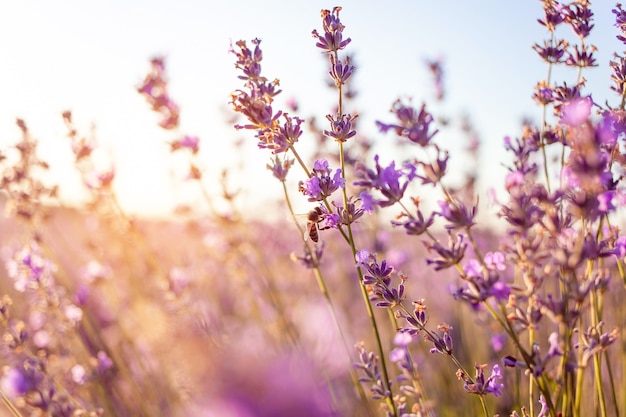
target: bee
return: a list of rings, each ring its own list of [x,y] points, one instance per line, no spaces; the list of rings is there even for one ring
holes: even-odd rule
[[[319,241],[319,230],[324,230],[329,227],[320,228],[319,224],[324,220],[325,216],[323,211],[320,207],[316,207],[306,214],[306,230],[304,234],[304,238],[305,242],[309,238],[316,243]]]

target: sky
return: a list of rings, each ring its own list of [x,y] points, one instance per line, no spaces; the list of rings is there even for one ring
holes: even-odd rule
[[[543,15],[540,1],[433,1],[411,0],[371,1],[284,1],[110,0],[106,2],[27,0],[0,4],[0,149],[20,139],[15,117],[24,119],[40,146],[41,156],[52,165],[48,179],[60,184],[60,196],[70,204],[80,203],[85,197],[75,169],[60,113],[71,109],[80,132],[87,132],[93,127],[103,161],[114,161],[116,172],[115,191],[123,208],[132,214],[163,215],[180,203],[201,205],[201,197],[194,186],[182,184],[179,161],[171,157],[167,143],[175,137],[157,127],[158,119],[135,89],[149,69],[149,59],[156,55],[165,55],[171,96],[181,108],[181,134],[198,135],[201,141],[199,160],[209,192],[217,194],[219,173],[225,168],[230,169],[232,187],[241,190],[243,205],[280,197],[280,187],[265,168],[270,154],[257,148],[252,132],[236,132],[229,123],[228,94],[241,86],[228,46],[240,39],[261,38],[264,53],[263,72],[270,78],[279,78],[283,93],[278,105],[293,97],[299,101],[299,117],[324,119],[333,107],[337,97],[326,87],[327,65],[310,34],[313,29],[321,30],[320,10],[340,5],[345,35],[353,39],[348,48],[358,66],[354,82],[358,92],[359,129],[376,140],[376,149],[383,155],[392,139],[376,132],[375,120],[392,120],[388,110],[397,97],[412,97],[416,106],[425,100],[432,111],[454,117],[467,113],[483,141],[482,172],[486,178],[502,182],[502,138],[519,135],[522,117],[539,120],[540,110],[530,98],[535,84],[546,76],[547,68],[530,47],[548,37],[545,30],[535,20]],[[583,74],[596,102],[618,103],[611,91],[608,62],[615,51],[621,51],[609,2],[595,2],[595,28],[589,40],[599,48],[596,56],[599,66]],[[446,103],[434,103],[432,80],[424,64],[424,59],[444,58]],[[442,138],[439,146],[453,151],[461,145],[456,137]],[[572,83],[576,74],[564,72],[563,77]],[[295,206],[307,207],[301,195]],[[236,148],[232,144],[243,139],[242,147]],[[300,139],[306,148],[306,134]],[[451,160],[462,165],[463,159]]]

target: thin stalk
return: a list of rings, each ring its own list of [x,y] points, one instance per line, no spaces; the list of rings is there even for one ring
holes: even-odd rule
[[[542,104],[542,116],[540,136],[542,157],[543,161],[544,174],[546,182],[546,187],[549,195],[551,193],[550,180],[548,166],[548,161],[546,149],[545,136],[545,132],[547,116],[547,108],[546,104]],[[546,83],[549,87],[551,77],[552,67],[552,63],[549,62]],[[551,32],[550,39],[550,45],[552,46],[554,42],[554,32]],[[532,414],[532,408],[531,410],[531,416]]]
[[[334,305],[324,278],[315,257],[315,252],[311,250],[307,243],[305,248],[309,255],[313,258],[316,263],[313,271],[316,281],[329,309],[334,325],[341,339],[344,348],[350,360],[351,357],[350,351],[347,340],[339,321]],[[370,404],[354,369],[350,365],[349,371],[352,382],[358,392],[362,402],[367,409],[369,415],[373,415],[373,410],[371,410]],[[304,231],[301,226],[296,220],[295,214],[285,182],[281,181],[282,186],[285,199],[290,213],[298,229],[300,236],[304,236]]]
[[[369,299],[367,289],[363,283],[363,273],[361,268],[356,266],[362,296],[373,331],[378,349],[380,362],[384,381],[383,382],[387,393],[387,397],[386,401],[394,417],[398,417],[398,413],[393,396],[389,375],[386,362],[386,358],[373,308]],[[348,241],[352,254],[353,262],[356,262],[356,257],[357,251],[351,225],[351,219],[348,220],[346,226],[348,237]],[[341,173],[342,178],[346,181],[345,158],[343,146],[343,141],[338,141]],[[343,94],[342,83],[337,83],[338,101],[338,114],[341,118],[343,114]],[[344,210],[348,211],[348,200],[346,187],[344,185],[342,192]],[[336,50],[334,56],[338,62],[338,54]]]
[[[0,396],[2,397],[2,401],[6,407],[7,407],[13,416],[18,417],[23,417],[21,413],[19,411],[13,404],[10,400],[4,393],[4,392],[0,390]]]
[[[487,409],[486,403],[483,395],[479,396],[481,404],[484,414],[485,417],[490,417],[490,416]]]
[[[594,355],[593,360],[594,371],[595,387],[599,403],[601,414],[602,417],[606,417],[607,415],[606,402],[602,382],[601,362],[600,353]],[[595,290],[590,292],[591,314],[592,326],[596,329],[600,321],[601,313],[599,310],[599,301]],[[587,265],[590,268],[591,261]]]

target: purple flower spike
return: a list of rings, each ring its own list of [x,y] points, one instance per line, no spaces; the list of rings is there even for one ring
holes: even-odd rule
[[[450,223],[445,226],[448,230],[473,227],[474,223],[474,219],[476,215],[476,207],[475,205],[468,209],[465,205],[458,201],[452,203],[448,201],[440,201],[439,204],[441,211],[436,213],[440,216],[445,218]]]
[[[172,152],[176,151],[180,149],[189,149],[193,154],[197,154],[199,150],[199,138],[196,136],[192,136],[186,135],[170,143],[170,147]]]
[[[336,190],[345,186],[345,179],[342,178],[342,173],[341,169],[337,169],[332,177],[330,176],[331,171],[326,160],[319,160],[315,162],[312,174],[313,176],[307,180],[300,182],[299,189],[303,194],[309,196],[308,201],[322,201],[331,195]]]
[[[609,88],[616,92],[620,95],[622,95],[624,91],[624,86],[626,83],[626,58],[619,56],[615,56],[614,60],[610,62],[610,67],[612,72],[611,79],[615,84]]]
[[[562,23],[565,19],[564,10],[566,7],[556,1],[544,1],[544,20],[538,19],[538,21],[541,25],[546,27],[552,33],[558,25]]]
[[[331,69],[329,72],[329,74],[334,81],[336,86],[338,87],[345,84],[348,79],[350,78],[354,71],[354,66],[350,65],[350,57],[345,57],[345,64],[343,64],[335,58],[335,56],[331,54],[330,57]]]
[[[395,114],[399,124],[388,124],[378,121],[376,123],[382,133],[385,133],[392,129],[398,136],[405,137],[414,143],[418,144],[423,147],[427,146],[438,130],[429,133],[430,125],[434,120],[431,114],[426,111],[426,106],[424,103],[419,111],[410,105],[404,104],[401,100],[397,100],[393,105],[390,111]]]
[[[495,252],[489,252],[485,254],[485,258],[484,260],[486,265],[488,269],[493,270],[503,271],[506,269],[505,258],[504,253],[497,251]]]
[[[616,15],[615,20],[616,21],[615,26],[620,30],[621,34],[616,37],[625,44],[626,42],[626,37],[623,35],[626,35],[626,11],[622,10],[622,5],[618,3],[616,6],[616,8],[611,11]]]
[[[487,378],[485,378],[484,369],[487,365],[479,365],[475,366],[476,372],[475,381],[472,383],[468,376],[463,374],[458,375],[465,381],[464,388],[467,392],[474,394],[481,395],[493,394],[494,396],[498,396],[502,395],[502,390],[505,385],[497,381],[504,379],[499,366],[497,364],[493,366],[491,375]]]
[[[591,22],[593,17],[593,13],[589,7],[591,5],[587,2],[580,2],[575,4],[571,4],[568,8],[563,8],[563,15],[565,16],[565,20],[572,28],[575,34],[581,38],[587,38],[594,26]]]
[[[294,159],[285,159],[281,161],[279,157],[275,156],[271,161],[271,163],[266,165],[267,169],[271,170],[275,178],[282,182],[286,181],[286,177],[288,173],[290,168],[294,165]]]
[[[467,245],[464,241],[463,235],[453,235],[449,233],[449,242],[447,248],[436,242],[427,245],[428,252],[436,252],[439,256],[433,259],[427,259],[427,265],[434,265],[434,269],[437,271],[449,268],[460,263],[464,256]]]
[[[321,12],[324,34],[320,35],[317,30],[313,30],[312,34],[318,41],[315,45],[326,52],[336,52],[346,47],[351,41],[350,37],[344,40],[342,33],[345,26],[340,22],[339,13],[342,8],[340,7],[335,7],[332,12],[329,10],[322,10]]]
[[[410,181],[409,177],[402,181],[400,180],[407,175],[402,169],[396,169],[394,160],[389,166],[382,168],[379,163],[379,158],[377,154],[374,159],[375,161],[375,171],[367,168],[361,164],[357,165],[356,175],[360,180],[353,182],[354,185],[378,189],[385,198],[373,202],[380,207],[385,207],[390,206],[401,200]]]
[[[573,100],[568,103],[561,106],[561,123],[573,127],[579,126],[587,120],[591,114],[591,107],[593,104],[590,97],[584,97],[582,98],[578,98]]]
[[[394,337],[394,344],[397,346],[405,347],[409,345],[412,342],[413,338],[411,334],[405,331],[398,331]]]
[[[348,114],[348,115],[335,116],[327,115],[327,118],[330,122],[331,130],[324,130],[324,135],[334,138],[338,142],[346,142],[350,138],[356,135],[356,132],[353,128],[353,122],[358,116],[353,116]]]

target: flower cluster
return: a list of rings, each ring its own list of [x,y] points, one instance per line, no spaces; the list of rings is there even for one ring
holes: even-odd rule
[[[468,380],[467,376],[460,372],[458,374],[459,379],[462,379],[465,383],[464,387],[467,392],[478,395],[486,395],[491,393],[496,396],[502,395],[502,390],[504,386],[499,380],[504,379],[499,365],[494,365],[490,376],[487,379],[484,374],[485,365],[481,365],[479,366],[475,366],[476,374],[473,382]]]
[[[298,140],[302,133],[301,126],[303,120],[297,117],[291,117],[279,110],[275,112],[272,106],[274,99],[281,91],[277,88],[279,84],[278,79],[270,82],[261,75],[261,62],[263,56],[260,47],[260,39],[253,40],[254,50],[249,49],[245,41],[238,41],[235,48],[231,46],[231,52],[237,56],[236,67],[244,73],[239,78],[246,81],[243,89],[237,90],[231,94],[231,103],[233,110],[247,118],[248,124],[234,126],[238,129],[248,129],[255,130],[259,148],[271,150],[274,154],[287,152]],[[282,114],[284,120],[283,125],[278,121]]]
[[[165,58],[160,56],[151,59],[151,70],[146,76],[141,84],[136,90],[145,97],[153,110],[161,115],[161,120],[158,124],[164,129],[171,130],[176,129],[179,125],[179,117],[180,113],[178,105],[170,98],[168,91],[168,82],[165,75]]]
[[[419,110],[411,106],[410,103],[405,103],[398,99],[393,105],[390,112],[394,114],[398,120],[397,124],[389,124],[378,121],[376,123],[381,132],[385,133],[391,130],[395,132],[398,136],[406,138],[412,142],[417,144],[423,147],[428,146],[430,142],[438,132],[438,130],[430,131],[430,126],[434,119],[432,115],[426,110],[426,106],[424,103]]]
[[[345,186],[345,180],[342,176],[342,170],[337,168],[334,174],[332,174],[332,170],[329,166],[328,161],[324,160],[319,160],[314,163],[312,174],[312,176],[308,179],[299,183],[299,189],[302,194],[308,197],[308,201],[312,202],[317,201],[323,201],[330,196],[337,190]]]
[[[38,142],[31,135],[25,121],[18,118],[16,124],[22,134],[20,140],[3,154],[0,154],[0,189],[8,195],[9,203],[6,207],[8,214],[13,214],[35,225],[46,214],[42,202],[57,198],[57,187],[46,183],[42,178],[49,168],[48,164],[37,155]]]
[[[402,200],[405,192],[411,180],[415,177],[412,170],[398,169],[395,165],[395,161],[392,161],[387,167],[383,168],[379,163],[379,155],[374,156],[375,170],[367,168],[362,164],[358,164],[355,175],[359,179],[353,182],[354,185],[363,187],[368,190],[374,189],[379,191],[384,198],[382,199],[373,199],[370,193],[365,191],[361,193],[361,198],[366,199],[368,206],[375,205],[382,207],[390,206]]]

